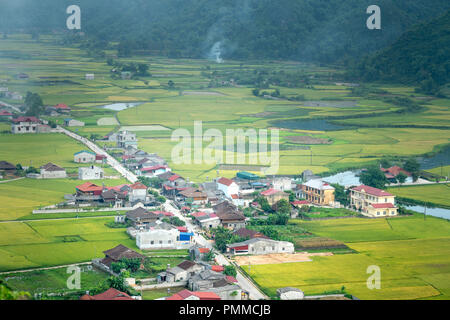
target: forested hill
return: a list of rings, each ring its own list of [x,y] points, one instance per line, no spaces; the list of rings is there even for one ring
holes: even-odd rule
[[[404,34],[392,45],[378,53],[368,58],[363,59],[352,71],[353,76],[359,77],[367,81],[377,80],[403,82],[409,82],[420,83],[423,92],[434,94],[438,92],[441,86],[450,82],[450,11],[447,11],[444,15],[428,23],[420,24]]]
[[[0,31],[13,32],[21,29],[27,32],[41,33],[65,29],[67,15],[66,8],[74,3],[81,7],[82,19],[82,30],[87,36],[99,39],[119,41],[123,50],[135,52],[144,50],[173,57],[205,57],[215,52],[222,58],[268,58],[328,62],[340,61],[354,57],[360,57],[392,44],[402,33],[415,24],[435,17],[450,7],[450,1],[443,0],[276,0],[92,0],[0,0]],[[376,3],[381,9],[382,30],[370,30],[366,29],[367,7]]]

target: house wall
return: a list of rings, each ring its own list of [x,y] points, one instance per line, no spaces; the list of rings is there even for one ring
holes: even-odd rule
[[[262,240],[257,242],[249,244],[248,254],[259,254],[282,253],[293,253],[294,251],[294,246],[292,243],[284,241],[280,241],[272,242]]]
[[[62,178],[66,178],[67,176],[66,171],[50,171],[42,170],[41,168],[40,175],[41,173],[41,178],[46,179]]]
[[[205,229],[215,228],[219,226],[220,226],[220,219],[218,218],[214,219],[213,219],[202,221],[200,223],[201,227]]]
[[[93,168],[93,169],[89,167],[85,168],[81,167],[78,171],[78,179],[81,180],[94,180],[103,179],[104,175],[104,173],[103,169],[97,167]]]
[[[33,133],[36,133],[38,124],[36,123],[25,123],[21,122],[21,123],[11,125],[11,130],[13,134]]]
[[[272,184],[274,189],[285,191],[292,190],[292,182],[290,178],[276,178],[278,179],[274,179]]]
[[[74,155],[74,162],[79,163],[91,163],[95,162],[95,160],[96,156],[94,154],[86,153],[82,153]]]
[[[235,183],[234,182],[229,186],[227,186],[223,184],[219,183],[217,185],[218,190],[220,190],[224,193],[226,197],[231,198],[231,195],[234,194],[238,194],[239,192],[239,186]]]
[[[179,234],[178,230],[175,229],[171,230],[149,230],[151,231],[137,233],[136,238],[136,245],[141,249],[151,249],[172,248],[176,248],[176,244],[178,235]]]
[[[131,192],[129,197],[131,202],[138,200],[140,200],[145,201],[147,196],[147,190],[145,189],[133,189]]]
[[[374,217],[393,216],[397,215],[398,211],[397,212],[397,208],[375,208],[368,206],[370,207],[367,207],[365,212],[362,213],[368,216]]]
[[[360,207],[363,212],[367,211],[369,205],[373,203],[391,203],[395,205],[395,196],[382,196],[380,197],[357,191],[352,190],[350,199],[351,201],[351,205],[354,205],[358,210]]]

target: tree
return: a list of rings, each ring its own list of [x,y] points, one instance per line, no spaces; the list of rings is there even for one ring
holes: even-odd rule
[[[360,182],[363,184],[373,187],[381,189],[385,186],[388,182],[384,173],[378,167],[374,166],[370,167],[366,170],[367,171],[361,173],[360,178]]]
[[[12,290],[5,285],[1,283],[0,284],[0,300],[26,300],[30,298],[32,298],[31,297],[30,293],[22,291],[17,292]]]
[[[397,181],[401,184],[402,184],[406,181],[407,177],[407,175],[402,172],[400,172],[396,177]]]
[[[124,278],[125,277],[121,276],[116,277],[112,276],[108,278],[106,283],[110,288],[114,288],[118,290],[123,292],[127,292],[128,290],[128,289],[124,282]]]
[[[343,205],[348,206],[350,202],[348,192],[346,192],[345,187],[341,185],[337,184],[332,184],[332,185],[335,189],[335,200],[342,204]]]
[[[274,206],[274,210],[275,210],[277,214],[284,214],[289,215],[291,211],[291,207],[290,203],[286,200],[284,199],[280,199]]]
[[[410,158],[406,160],[403,165],[403,169],[404,169],[412,174],[413,181],[417,181],[417,180],[419,176],[420,165],[418,161],[414,158]]]
[[[43,113],[44,109],[43,106],[43,102],[39,94],[35,93],[28,92],[26,93],[25,102],[25,106],[27,107],[27,111],[26,114],[30,116],[38,116]]]
[[[168,83],[168,87],[171,89],[173,89],[175,85],[175,83],[171,80],[169,80]]]
[[[226,252],[227,247],[227,243],[228,244],[241,240],[238,236],[232,234],[232,231],[228,229],[221,227],[219,227],[215,229],[214,236],[215,243],[218,250],[222,252]]]
[[[229,276],[236,277],[237,273],[237,272],[234,266],[232,265],[229,265],[225,266],[224,270],[224,274]]]
[[[380,163],[382,167],[383,168],[387,168],[391,167],[391,162],[386,158],[382,158],[380,161]]]
[[[148,70],[149,70],[149,66],[147,64],[139,63],[137,66],[137,74],[141,76],[149,76],[150,74]]]

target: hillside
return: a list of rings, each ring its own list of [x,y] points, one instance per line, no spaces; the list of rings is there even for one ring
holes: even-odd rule
[[[392,44],[400,35],[413,25],[434,17],[450,7],[450,2],[443,0],[381,0],[377,1],[382,13],[382,30],[370,30],[366,29],[366,8],[373,3],[368,0],[282,0],[276,1],[266,0],[114,0],[78,0],[77,4],[82,8],[82,31],[90,38],[120,42],[121,54],[126,54],[143,52],[174,57],[257,59],[287,59],[330,63],[362,56]],[[0,0],[0,31],[10,33],[20,30],[30,33],[40,33],[65,30],[67,16],[65,9],[74,1],[64,0],[44,0],[40,1],[26,0]],[[105,45],[97,41],[96,46],[103,50]]]
[[[444,15],[427,23],[418,25],[400,37],[395,43],[384,50],[370,57],[365,59],[356,66],[353,72],[357,76],[369,81],[378,80],[416,83],[420,83],[420,89],[425,93],[433,94],[439,92],[440,87],[444,85],[450,81],[450,53],[448,49],[450,46],[450,11],[447,11]]]

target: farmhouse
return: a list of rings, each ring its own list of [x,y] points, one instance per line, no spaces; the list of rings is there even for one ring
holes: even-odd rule
[[[85,167],[80,167],[78,170],[78,179],[81,180],[98,180],[103,179],[104,175],[104,170],[101,168],[91,165],[93,166]]]
[[[104,187],[98,186],[90,182],[87,182],[83,184],[76,187],[76,200],[79,201],[98,201],[102,200],[101,195]]]
[[[195,244],[189,248],[189,255],[192,259],[197,260],[203,260],[204,256],[210,252],[210,249],[205,247],[203,247],[197,244]]]
[[[179,195],[186,203],[195,204],[205,204],[207,201],[207,194],[201,190],[197,188],[186,188],[186,189],[180,192],[179,191]]]
[[[271,188],[262,192],[261,191],[261,196],[262,196],[267,199],[268,202],[271,206],[279,201],[283,199],[287,201],[289,200],[289,195],[283,191]]]
[[[301,188],[303,197],[308,201],[313,204],[321,206],[330,206],[334,204],[335,198],[334,191],[335,193],[335,188],[326,183],[319,179],[314,179],[302,184]]]
[[[230,212],[231,213],[220,213],[222,214],[217,213],[218,218],[219,217],[221,224],[224,228],[227,228],[233,230],[243,228],[246,226],[245,216],[244,216],[238,213],[234,213]]]
[[[16,170],[16,166],[6,161],[0,161],[0,171],[11,172],[17,171]]]
[[[95,74],[85,74],[85,80],[94,80],[95,78]]]
[[[62,178],[66,178],[67,177],[66,170],[52,163],[49,163],[45,165],[40,167],[40,174],[41,178],[46,179]]]
[[[143,263],[146,258],[146,257],[133,250],[128,248],[121,244],[111,249],[104,251],[105,257],[98,262],[104,266],[106,266],[109,271],[111,267],[111,263],[115,262],[119,262],[120,260],[124,258],[131,259],[140,259],[141,262],[140,269],[144,269]]]
[[[237,183],[230,179],[222,177],[223,178],[218,179],[217,182],[217,189],[223,192],[227,198],[231,199],[232,194],[238,194],[239,192],[239,187]]]
[[[262,254],[285,253],[294,253],[294,246],[291,242],[283,241],[277,241],[269,239],[253,238],[242,242],[227,245],[227,252],[236,255],[252,254],[256,254],[260,255]]]
[[[109,203],[113,205],[115,207],[122,207],[127,197],[127,192],[125,192],[119,191],[113,188],[109,188],[109,189],[106,188],[102,190],[102,192],[101,196],[104,203]],[[121,220],[125,220],[125,216],[120,216]]]
[[[205,269],[203,265],[198,264],[192,261],[186,260],[176,266],[172,268],[167,268],[167,270],[158,274],[157,279],[158,283],[163,282],[167,282],[186,281],[190,277],[197,273],[201,272]]]
[[[395,205],[395,195],[389,193],[383,190],[364,185],[359,186],[351,189],[351,205],[360,210],[362,214],[372,217],[387,216],[392,216],[397,215],[397,208]]]
[[[167,165],[154,165],[156,166],[146,167],[141,168],[143,169],[138,170],[137,174],[140,175],[150,177],[154,177],[167,172],[171,170],[170,169]],[[146,157],[144,160],[147,159]]]
[[[46,111],[51,113],[52,112],[59,114],[69,114],[71,110],[72,109],[65,104],[59,103],[61,104],[59,104],[52,106],[46,107]]]
[[[75,119],[67,118],[65,119],[64,120],[64,125],[70,127],[74,127],[85,126],[85,123],[81,121]]]
[[[385,169],[386,168],[381,168],[381,169],[385,174],[386,177],[389,182],[393,183],[397,182],[396,177],[401,173],[402,173],[408,178],[404,181],[407,182],[412,182],[412,174],[409,172],[398,166],[392,166],[392,167]]]
[[[145,185],[140,182],[133,183],[130,187],[131,190],[129,196],[129,200],[132,202],[141,201],[145,202],[147,199],[147,189],[148,189]]]
[[[192,214],[191,214],[194,218],[196,223],[204,229],[209,229],[218,227],[221,223],[219,217],[215,214],[213,213],[197,212]]]
[[[247,239],[259,238],[270,239],[262,233],[257,231],[244,228],[242,228],[233,232],[233,234],[238,236],[242,238],[249,238]]]
[[[186,289],[166,298],[165,300],[221,300],[220,296],[212,292],[194,291],[190,291]]]
[[[11,130],[13,134],[32,133],[37,133],[38,131],[38,126],[42,124],[42,121],[35,117],[21,116],[20,117],[12,119],[12,121]]]
[[[5,110],[0,110],[0,121],[3,120],[11,120],[13,118],[13,114]]]
[[[159,224],[151,223],[147,226],[148,230],[144,232],[138,232],[136,235],[136,243],[137,247],[142,250],[149,249],[173,249],[177,248],[177,243],[179,235],[178,229],[171,225],[164,222]]]
[[[93,296],[89,295],[88,293],[84,295],[79,299],[81,300],[134,300],[133,298],[126,293],[120,291],[114,288],[110,288],[104,292]]]
[[[74,162],[79,163],[94,163],[96,159],[96,155],[94,152],[85,150],[83,150],[74,154]]]
[[[289,191],[292,190],[292,179],[288,177],[276,177],[278,178],[274,178],[272,182],[272,187],[277,190],[285,191]]]
[[[132,132],[128,131],[120,131],[117,135],[117,147],[122,148],[126,148],[130,146],[137,148],[137,141],[136,134]]]
[[[154,222],[163,218],[163,214],[162,216],[149,211],[141,207],[136,208],[136,209],[126,212],[126,216],[127,220],[131,221],[134,227],[138,228],[143,227],[144,227],[148,224]]]
[[[207,269],[189,278],[188,283],[188,288],[193,291],[206,291],[216,293],[221,299],[226,300],[241,300],[243,295],[242,289],[237,284],[232,277]]]

